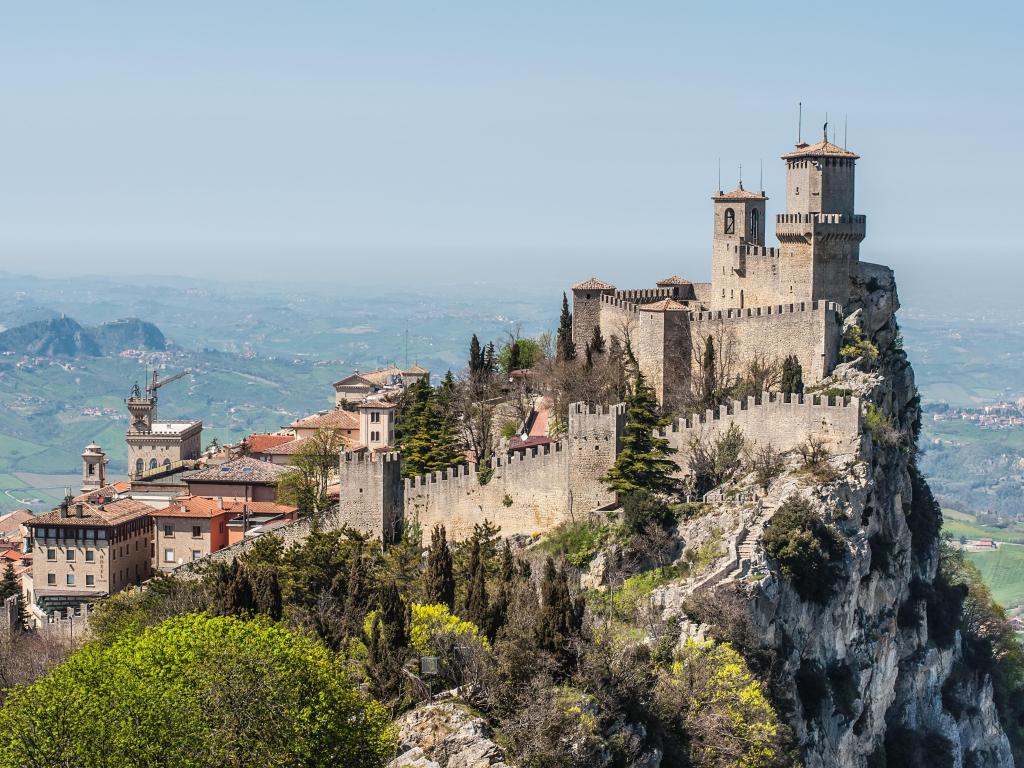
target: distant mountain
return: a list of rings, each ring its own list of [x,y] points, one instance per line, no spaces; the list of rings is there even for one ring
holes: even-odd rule
[[[161,351],[167,349],[167,341],[160,329],[154,324],[135,318],[126,318],[102,324],[88,329],[98,345],[103,354],[115,354],[125,349],[142,349],[156,351]]]
[[[117,353],[124,349],[133,348],[159,351],[166,349],[167,343],[163,333],[153,324],[134,318],[120,320],[86,328],[71,318],[62,316],[57,318],[26,323],[0,333],[0,352],[11,352],[15,354],[42,357],[93,357]]]
[[[34,322],[60,318],[60,313],[54,310],[27,300],[22,299],[0,309],[0,333],[4,330]]]

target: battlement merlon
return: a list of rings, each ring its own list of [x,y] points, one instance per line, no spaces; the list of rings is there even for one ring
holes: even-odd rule
[[[866,237],[866,216],[831,213],[800,214],[800,213],[779,214],[776,218],[776,235],[781,243],[824,241],[845,241],[858,243]]]

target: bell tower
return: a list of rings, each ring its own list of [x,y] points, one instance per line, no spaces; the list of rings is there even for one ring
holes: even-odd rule
[[[131,417],[130,432],[152,432],[152,425],[156,417],[156,398],[148,392],[144,395],[137,383],[133,387],[130,396],[125,401]]]
[[[709,303],[716,307],[745,307],[744,279],[747,275],[747,252],[750,246],[763,247],[765,240],[765,222],[767,198],[763,191],[753,192],[745,189],[741,180],[736,190],[726,193],[720,190],[712,197],[714,208],[714,228],[712,254],[712,295]]]
[[[107,459],[99,445],[94,442],[89,444],[81,455],[83,463],[82,470],[82,483],[81,490],[83,494],[98,490],[106,485],[106,476],[105,472]]]

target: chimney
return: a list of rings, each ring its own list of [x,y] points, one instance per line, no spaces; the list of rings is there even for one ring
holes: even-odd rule
[[[223,497],[218,497],[217,500],[217,506],[218,510],[224,510]]]
[[[181,506],[180,504],[180,512],[183,514],[187,513],[187,509],[186,505],[182,504]]]
[[[64,519],[68,517],[69,502],[67,497],[60,503],[60,518]]]
[[[80,518],[84,516],[84,504],[80,503],[76,503],[75,508],[75,516]]]

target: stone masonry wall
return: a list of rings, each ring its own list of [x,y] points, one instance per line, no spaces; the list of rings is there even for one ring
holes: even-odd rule
[[[822,439],[831,454],[856,453],[861,441],[860,404],[858,398],[830,398],[811,395],[801,396],[765,392],[759,398],[751,397],[722,406],[716,411],[707,410],[703,415],[695,414],[688,419],[680,419],[661,433],[677,451],[674,459],[680,466],[682,476],[688,474],[691,443],[694,439],[711,440],[725,432],[734,424],[742,431],[748,449],[770,445],[780,452],[794,450],[812,436]]]

